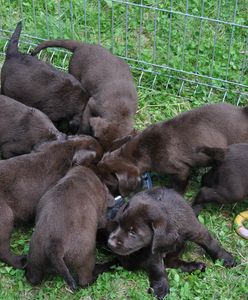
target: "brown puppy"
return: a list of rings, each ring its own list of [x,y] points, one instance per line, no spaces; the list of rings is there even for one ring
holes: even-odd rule
[[[213,161],[214,165],[212,169],[202,177],[202,186],[193,203],[193,209],[198,216],[205,203],[211,203],[230,204],[244,200],[248,195],[248,144],[244,143],[230,145],[228,148],[216,148],[202,147],[197,150],[209,156]]]
[[[212,238],[208,231],[199,223],[192,209],[180,195],[172,189],[159,188],[144,191],[137,194],[130,199],[128,203],[123,205],[117,215],[116,219],[118,226],[110,235],[108,241],[109,248],[120,256],[120,261],[125,267],[133,269],[144,268],[148,273],[151,287],[158,298],[161,299],[168,293],[169,287],[167,278],[163,263],[163,256],[165,256],[165,267],[178,267],[185,271],[190,271],[204,268],[203,264],[193,262],[189,263],[181,261],[177,257],[185,242],[190,241],[194,242],[203,247],[206,251],[214,260],[219,259],[223,259],[225,267],[230,267],[235,265],[235,261],[233,257],[221,247],[216,240]]]
[[[101,220],[105,215],[109,199],[113,200],[110,195],[106,187],[91,169],[83,166],[78,166],[73,168],[52,188],[42,197],[37,208],[36,223],[35,229],[31,239],[29,253],[27,259],[26,276],[29,282],[33,284],[37,284],[41,282],[44,274],[51,267],[64,278],[71,289],[76,289],[76,283],[69,270],[74,271],[77,277],[79,285],[83,287],[93,282],[94,278],[93,272],[95,264],[96,235],[97,229],[101,224]]]
[[[82,164],[89,159],[89,156],[97,161],[102,156],[102,150],[98,142],[90,136],[82,136],[69,139],[63,142],[57,142],[44,143],[38,148],[36,153],[28,154],[0,161],[0,253],[0,259],[6,263],[16,268],[23,268],[26,259],[22,256],[17,256],[11,253],[10,248],[10,239],[14,223],[18,221],[27,222],[34,218],[36,206],[42,195],[60,179],[63,177],[73,164]]]
[[[120,148],[110,153],[106,153],[99,164],[99,168],[102,173],[107,185],[111,188],[113,192],[119,188],[121,195],[126,195],[138,185],[139,178],[144,172],[151,171],[171,175],[175,189],[183,194],[187,185],[190,169],[194,167],[208,166],[211,160],[205,153],[198,153],[194,150],[197,146],[220,147],[225,147],[229,144],[243,142],[248,142],[248,107],[242,108],[228,104],[222,103],[218,104],[207,105],[183,113],[170,120],[152,125],[134,137]]]
[[[43,49],[49,47],[62,47],[73,52],[69,66],[69,72],[79,80],[91,96],[83,115],[83,125],[80,132],[84,133],[91,134],[98,139],[105,149],[110,149],[112,141],[122,138],[132,133],[135,113],[137,108],[137,94],[129,67],[123,60],[113,55],[106,49],[98,45],[91,45],[71,40],[52,40],[43,42],[33,51],[32,55],[36,54]]]
[[[22,27],[21,22],[19,22],[9,42],[6,53],[6,59],[1,71],[1,90],[2,94],[13,98],[29,106],[35,107],[45,113],[54,122],[58,122],[62,120],[70,121],[70,130],[77,131],[80,126],[82,113],[89,98],[79,81],[75,79],[72,75],[57,70],[50,65],[37,59],[27,54],[23,54],[18,51],[18,43]]]
[[[39,143],[57,139],[62,141],[66,139],[66,135],[59,132],[47,116],[39,110],[27,106],[6,96],[0,95],[0,156],[6,158],[31,152],[32,148]]]

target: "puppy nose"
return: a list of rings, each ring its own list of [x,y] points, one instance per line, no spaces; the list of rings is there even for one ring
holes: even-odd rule
[[[122,242],[120,240],[116,239],[112,239],[114,238],[108,240],[108,242],[109,246],[113,248],[115,248],[122,245]]]

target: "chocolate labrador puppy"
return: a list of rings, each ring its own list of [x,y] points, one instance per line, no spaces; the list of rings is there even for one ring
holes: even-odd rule
[[[180,195],[175,191],[171,189],[161,188],[153,188],[153,189],[140,192],[131,198],[128,203],[122,206],[116,217],[117,227],[109,236],[108,243],[109,248],[120,256],[120,261],[124,267],[133,269],[141,268],[145,269],[149,276],[151,287],[158,299],[162,299],[169,291],[169,286],[167,276],[164,267],[163,258],[164,256],[165,267],[178,267],[185,271],[191,271],[197,269],[204,269],[204,263],[184,262],[179,259],[178,256],[185,242],[190,241],[194,242],[203,247],[213,260],[219,259],[223,260],[226,267],[231,267],[235,265],[235,261],[231,254],[224,250],[218,243],[199,222],[192,209]]]
[[[83,115],[83,120],[81,130],[82,133],[91,134],[98,139],[105,149],[109,149],[113,141],[117,139],[121,139],[133,132],[134,117],[137,107],[137,94],[129,67],[123,60],[112,54],[106,49],[98,45],[91,45],[71,40],[52,40],[43,42],[34,49],[31,55],[35,55],[44,48],[53,47],[62,47],[73,52],[69,66],[69,73],[75,76],[81,83],[91,96]]]
[[[90,168],[79,166],[73,168],[53,187],[45,193],[39,202],[37,209],[35,229],[31,239],[29,253],[27,259],[26,276],[29,282],[33,284],[37,284],[41,282],[44,275],[51,267],[59,274],[63,277],[71,289],[76,289],[76,282],[70,271],[71,270],[75,273],[78,283],[82,288],[96,280],[93,272],[95,264],[96,236],[97,228],[102,226],[101,221],[105,215],[109,198],[113,203],[113,198],[109,193],[107,188]]]
[[[14,222],[25,222],[32,221],[35,215],[35,210],[39,200],[46,191],[54,185],[64,176],[73,164],[82,164],[88,160],[89,156],[96,161],[102,156],[102,150],[100,145],[94,138],[87,136],[82,136],[71,138],[69,137],[67,141],[61,142],[56,141],[48,143],[44,143],[40,145],[36,152],[0,161],[0,249],[0,259],[6,263],[16,268],[23,268],[25,264],[25,256],[17,256],[10,252],[10,239],[13,228]]]
[[[137,187],[139,183],[140,176],[145,172],[150,171],[167,174],[171,176],[173,182],[173,186],[178,192],[183,193],[186,188],[191,168],[196,167],[208,166],[212,159],[206,154],[194,151],[197,146],[220,147],[225,147],[230,144],[242,142],[248,142],[248,107],[241,108],[230,104],[222,103],[206,105],[183,113],[170,120],[155,124],[150,126],[127,142],[120,148],[110,153],[106,153],[99,164],[99,169],[102,173],[107,185],[115,192],[119,189],[119,192],[124,196]]]
[[[213,163],[214,165],[212,169],[202,177],[202,186],[193,203],[193,209],[198,216],[205,203],[211,203],[230,204],[244,200],[248,195],[248,143],[232,144],[227,148],[216,148],[202,147],[197,150],[201,152],[213,159]]]
[[[76,132],[80,126],[82,113],[89,99],[89,97],[78,80],[77,80],[71,75],[67,73],[59,71],[47,63],[43,62],[32,56],[27,54],[23,54],[18,51],[18,43],[23,23],[19,22],[10,40],[9,41],[6,53],[6,58],[1,71],[1,93],[5,95],[13,98],[29,106],[35,107],[45,113],[54,122],[58,122],[64,120],[69,121],[71,131]]]
[[[57,139],[61,141],[66,139],[66,135],[59,132],[48,117],[43,113],[37,109],[29,107],[6,96],[0,95],[0,155],[3,158],[9,158],[13,156],[24,154],[31,152],[32,148],[39,143]]]

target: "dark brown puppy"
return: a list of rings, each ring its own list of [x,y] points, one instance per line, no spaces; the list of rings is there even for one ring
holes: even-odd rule
[[[110,153],[106,153],[99,164],[99,168],[102,173],[107,185],[111,188],[113,192],[119,188],[121,195],[126,195],[138,185],[139,178],[144,172],[151,171],[171,175],[175,189],[183,194],[187,185],[190,169],[194,167],[208,166],[212,158],[203,153],[198,153],[194,150],[197,146],[220,147],[225,147],[230,144],[242,142],[248,142],[248,107],[242,108],[228,104],[222,103],[218,104],[207,105],[185,112],[170,120],[152,125],[134,137],[120,148]]]
[[[45,113],[54,122],[58,122],[62,120],[70,121],[70,126],[71,130],[76,131],[80,126],[82,113],[89,98],[89,97],[78,80],[77,80],[71,75],[67,73],[59,71],[47,63],[43,62],[32,56],[27,54],[23,54],[18,51],[18,43],[22,27],[21,22],[19,22],[9,42],[6,53],[6,59],[1,71],[1,93],[5,95],[13,98],[29,106],[35,107]]]
[[[223,259],[225,267],[230,267],[235,265],[235,261],[231,254],[224,250],[202,225],[198,221],[192,209],[178,193],[171,189],[161,188],[155,188],[153,189],[144,191],[137,194],[130,199],[128,203],[121,208],[116,217],[117,227],[110,235],[108,241],[109,248],[114,252],[120,255],[120,261],[125,267],[132,268],[144,268],[148,273],[151,287],[158,298],[161,299],[169,292],[169,286],[163,263],[163,256],[165,256],[165,267],[179,267],[186,271],[190,271],[205,266],[200,263],[188,263],[180,261],[177,256],[186,241],[191,241],[196,243],[205,249],[212,259]]]
[[[36,284],[40,283],[48,269],[53,269],[64,278],[71,289],[76,289],[76,281],[69,271],[74,271],[80,286],[83,287],[93,282],[95,279],[93,272],[95,264],[96,236],[97,229],[101,224],[101,220],[105,215],[108,203],[108,199],[112,199],[107,188],[90,168],[82,166],[78,166],[73,168],[52,188],[42,197],[37,208],[36,223],[35,229],[31,239],[29,253],[27,259],[26,276],[29,282]]]
[[[24,268],[25,260],[23,256],[17,256],[11,253],[10,248],[10,239],[14,223],[18,221],[27,222],[33,219],[35,215],[35,209],[42,195],[60,179],[64,176],[73,164],[81,164],[88,160],[90,156],[97,161],[102,156],[102,150],[99,144],[94,138],[87,136],[82,136],[69,139],[63,142],[57,142],[44,143],[38,148],[36,153],[28,154],[0,161],[0,253],[0,259],[6,263],[16,268]]]
[[[48,117],[43,113],[37,109],[29,107],[6,96],[0,95],[0,155],[4,158],[9,158],[13,156],[24,154],[31,152],[32,148],[39,143],[45,142],[51,140],[66,140],[66,135],[59,132]]]
[[[244,143],[230,145],[228,148],[216,148],[202,147],[197,150],[209,156],[213,161],[214,165],[212,169],[202,177],[202,186],[193,203],[193,209],[197,216],[204,206],[205,203],[211,203],[230,204],[244,200],[248,195],[248,144]]]
[[[43,49],[49,47],[62,47],[73,52],[69,66],[69,72],[77,78],[82,84],[85,89],[90,93],[91,97],[87,105],[83,115],[83,125],[80,132],[84,133],[91,134],[98,139],[105,149],[109,149],[113,140],[122,138],[132,133],[135,113],[137,108],[137,94],[129,67],[123,60],[113,55],[106,49],[98,45],[91,45],[71,40],[52,40],[41,43],[32,53],[34,55]]]

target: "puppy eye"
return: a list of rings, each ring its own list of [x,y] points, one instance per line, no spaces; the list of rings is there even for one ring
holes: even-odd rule
[[[136,232],[134,231],[133,227],[130,227],[129,231],[128,229],[128,234],[132,237],[136,236]]]

